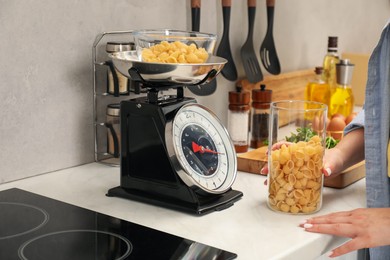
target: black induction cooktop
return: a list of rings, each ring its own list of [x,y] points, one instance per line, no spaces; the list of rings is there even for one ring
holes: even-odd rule
[[[0,259],[51,259],[69,259],[73,260],[86,259],[181,259],[233,259],[238,256],[233,253],[190,240],[143,226],[110,216],[89,210],[19,189],[14,188],[0,192]]]

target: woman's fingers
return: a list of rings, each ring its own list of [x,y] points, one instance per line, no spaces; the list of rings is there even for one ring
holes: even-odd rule
[[[273,144],[271,149],[274,150],[280,149],[282,146],[282,145],[286,145],[287,146],[291,144],[291,142],[283,141],[279,141],[281,142],[278,142],[274,144]]]
[[[260,174],[265,175],[267,175],[269,171],[267,162],[262,168],[260,171]]]
[[[323,174],[325,174],[323,175],[327,177],[331,176],[332,172],[332,171],[329,165],[325,164],[327,165],[323,165],[325,166],[321,169]]]
[[[318,233],[325,233],[327,234],[339,236],[353,238],[356,234],[356,228],[351,224],[345,223],[325,224],[315,224],[307,223],[303,225],[303,227],[306,231]]]
[[[336,257],[365,247],[363,242],[365,241],[359,237],[359,231],[355,225],[347,223],[325,224],[313,224],[307,223],[303,225],[306,231],[310,232],[321,233],[338,236],[343,237],[351,238],[353,239],[336,248],[332,250],[328,256],[331,257]],[[347,217],[341,217],[344,223]]]
[[[308,223],[315,224],[334,223],[342,223],[349,218],[352,214],[352,212],[350,211],[339,211],[341,212],[337,212],[324,215],[310,218],[301,223],[302,225]]]
[[[309,232],[333,235],[353,239],[333,250],[330,256],[333,257],[337,256],[362,248],[371,248],[386,245],[390,245],[390,238],[388,234],[390,233],[390,208],[360,208],[355,210],[334,213],[310,218],[300,223],[300,226]]]
[[[334,249],[327,255],[330,257],[337,257],[365,247],[364,242],[362,239],[356,238],[357,239],[353,239]]]

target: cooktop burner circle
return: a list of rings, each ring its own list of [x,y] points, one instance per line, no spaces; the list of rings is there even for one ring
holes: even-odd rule
[[[5,239],[21,236],[39,229],[45,225],[49,220],[49,214],[44,210],[35,206],[22,203],[6,202],[0,202],[0,219],[2,223],[2,227],[0,230],[0,240]]]
[[[64,230],[66,231],[61,231],[44,234],[29,240],[24,243],[19,247],[18,252],[20,259],[27,259],[32,260],[36,258],[43,259],[70,259],[74,260],[81,259],[111,259],[120,260],[125,259],[131,254],[133,247],[131,242],[126,238],[120,235],[111,232],[96,230]]]

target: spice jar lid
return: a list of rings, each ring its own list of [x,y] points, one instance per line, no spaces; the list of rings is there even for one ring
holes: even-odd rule
[[[134,43],[132,42],[107,42],[106,47],[106,52],[111,53],[122,51],[130,51],[134,49]]]
[[[272,98],[272,90],[266,89],[265,90],[266,86],[264,84],[260,84],[260,89],[253,89],[252,92],[252,99],[254,102],[269,103],[271,102]]]
[[[120,116],[120,104],[108,104],[107,106],[106,113],[107,115],[112,116]]]
[[[230,91],[229,94],[229,103],[232,104],[236,105],[249,104],[250,102],[250,92],[244,90],[243,91],[241,86],[236,86],[236,90],[234,91]]]

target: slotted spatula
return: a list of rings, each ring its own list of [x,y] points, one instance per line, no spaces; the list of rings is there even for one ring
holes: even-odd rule
[[[223,33],[216,55],[225,58],[227,62],[220,73],[227,79],[231,81],[237,81],[237,70],[233,60],[232,54],[231,52],[229,36],[230,24],[231,4],[232,0],[222,0],[223,22]]]
[[[264,78],[260,68],[253,45],[253,36],[254,24],[256,9],[256,0],[247,0],[248,8],[248,35],[246,41],[241,49],[241,56],[245,72],[248,79],[251,83],[255,83],[260,81]]]
[[[267,10],[267,30],[266,35],[260,48],[260,55],[262,63],[265,69],[270,73],[275,75],[280,74],[281,69],[274,42],[273,35],[273,28],[274,12],[275,0],[266,0]]]

